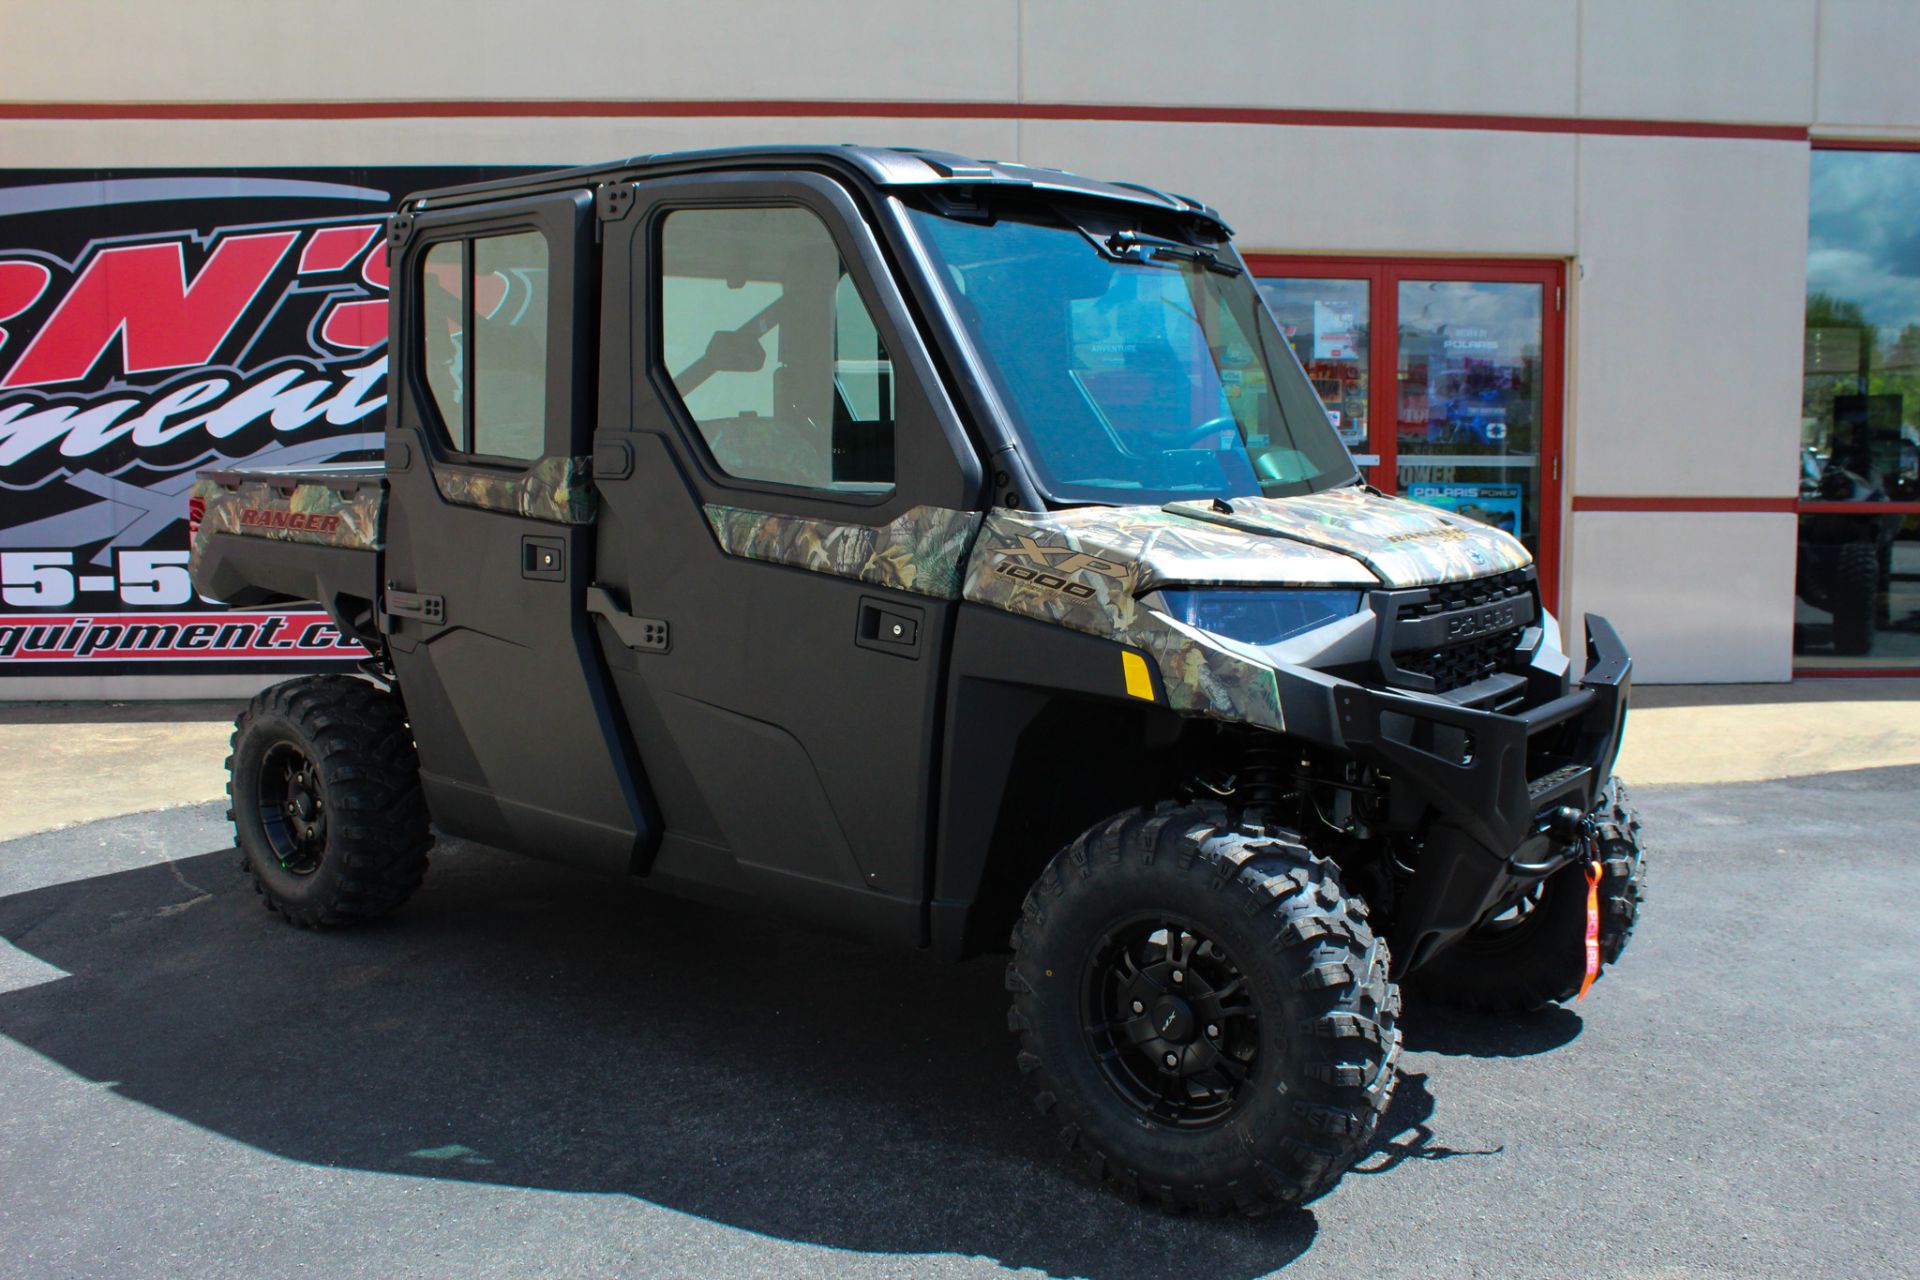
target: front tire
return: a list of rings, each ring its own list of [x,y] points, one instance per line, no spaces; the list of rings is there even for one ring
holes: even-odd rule
[[[1526,1014],[1575,999],[1585,976],[1586,864],[1578,861],[1551,875],[1508,911],[1476,927],[1408,978],[1416,994],[1479,1013]],[[1601,876],[1598,886],[1600,977],[1621,958],[1637,921],[1644,894],[1644,854],[1638,817],[1627,801],[1618,778],[1609,780],[1591,817],[1597,828]]]
[[[237,719],[228,760],[230,811],[245,869],[269,910],[304,928],[322,928],[375,919],[403,904],[423,879],[431,837],[414,742],[397,697],[364,680],[329,674],[287,681],[259,693]]]
[[[1064,1145],[1081,1154],[1094,1174],[1133,1197],[1171,1209],[1260,1214],[1321,1195],[1368,1148],[1396,1076],[1399,1001],[1384,942],[1373,937],[1362,905],[1343,890],[1332,862],[1315,856],[1289,830],[1236,828],[1223,807],[1167,805],[1125,812],[1094,827],[1057,855],[1030,892],[1013,935],[1010,1027],[1020,1035],[1019,1067],[1035,1083],[1038,1108],[1058,1122]]]

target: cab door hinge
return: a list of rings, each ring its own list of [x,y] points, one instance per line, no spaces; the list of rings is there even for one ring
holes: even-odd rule
[[[443,596],[403,591],[388,586],[385,595],[385,612],[391,617],[411,618],[431,624],[442,625],[445,621],[445,605]]]
[[[630,182],[601,185],[596,191],[596,208],[599,221],[620,221],[630,212],[634,204],[634,187]]]

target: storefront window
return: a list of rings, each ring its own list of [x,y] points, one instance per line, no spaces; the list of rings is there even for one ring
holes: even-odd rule
[[[1403,280],[1398,287],[1397,449],[1399,487],[1404,496],[1467,515],[1513,533],[1538,554],[1540,513],[1541,354],[1543,330],[1543,290],[1540,284],[1473,281]]]
[[[1370,282],[1363,279],[1278,278],[1258,281],[1260,291],[1309,377],[1342,441],[1356,454],[1367,453],[1368,425],[1370,314]]]
[[[1796,593],[1795,655],[1799,667],[1920,667],[1920,211],[1920,153],[1817,149],[1813,154],[1801,438],[1797,466],[1801,511]]]

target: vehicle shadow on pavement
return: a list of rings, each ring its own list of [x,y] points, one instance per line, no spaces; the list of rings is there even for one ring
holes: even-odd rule
[[[440,854],[417,900],[380,925],[330,934],[303,933],[268,917],[227,850],[0,898],[0,936],[71,976],[0,994],[0,1033],[128,1098],[277,1156],[329,1166],[571,1192],[617,1193],[769,1236],[854,1251],[979,1256],[1056,1275],[1156,1279],[1175,1273],[1234,1280],[1280,1269],[1311,1246],[1318,1227],[1308,1208],[1254,1222],[1177,1218],[1133,1207],[1073,1172],[1028,1104],[1005,1027],[1002,963],[990,958],[955,968],[759,918],[670,900],[490,851],[460,845]]]
[[[1513,1017],[1481,1015],[1423,1003],[1415,993],[1408,993],[1401,1024],[1405,1049],[1482,1058],[1508,1058],[1532,1056],[1560,1049],[1580,1036],[1584,1021],[1570,1007],[1554,1006],[1530,1015]]]

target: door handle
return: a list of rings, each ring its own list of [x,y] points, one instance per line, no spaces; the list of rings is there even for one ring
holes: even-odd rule
[[[919,608],[864,596],[860,601],[856,641],[859,646],[900,656],[918,657],[920,649],[920,634],[924,621],[924,612]]]
[[[670,651],[670,630],[666,620],[636,617],[620,605],[608,590],[599,586],[588,586],[585,601],[587,612],[605,619],[623,645],[633,650],[664,653]]]

